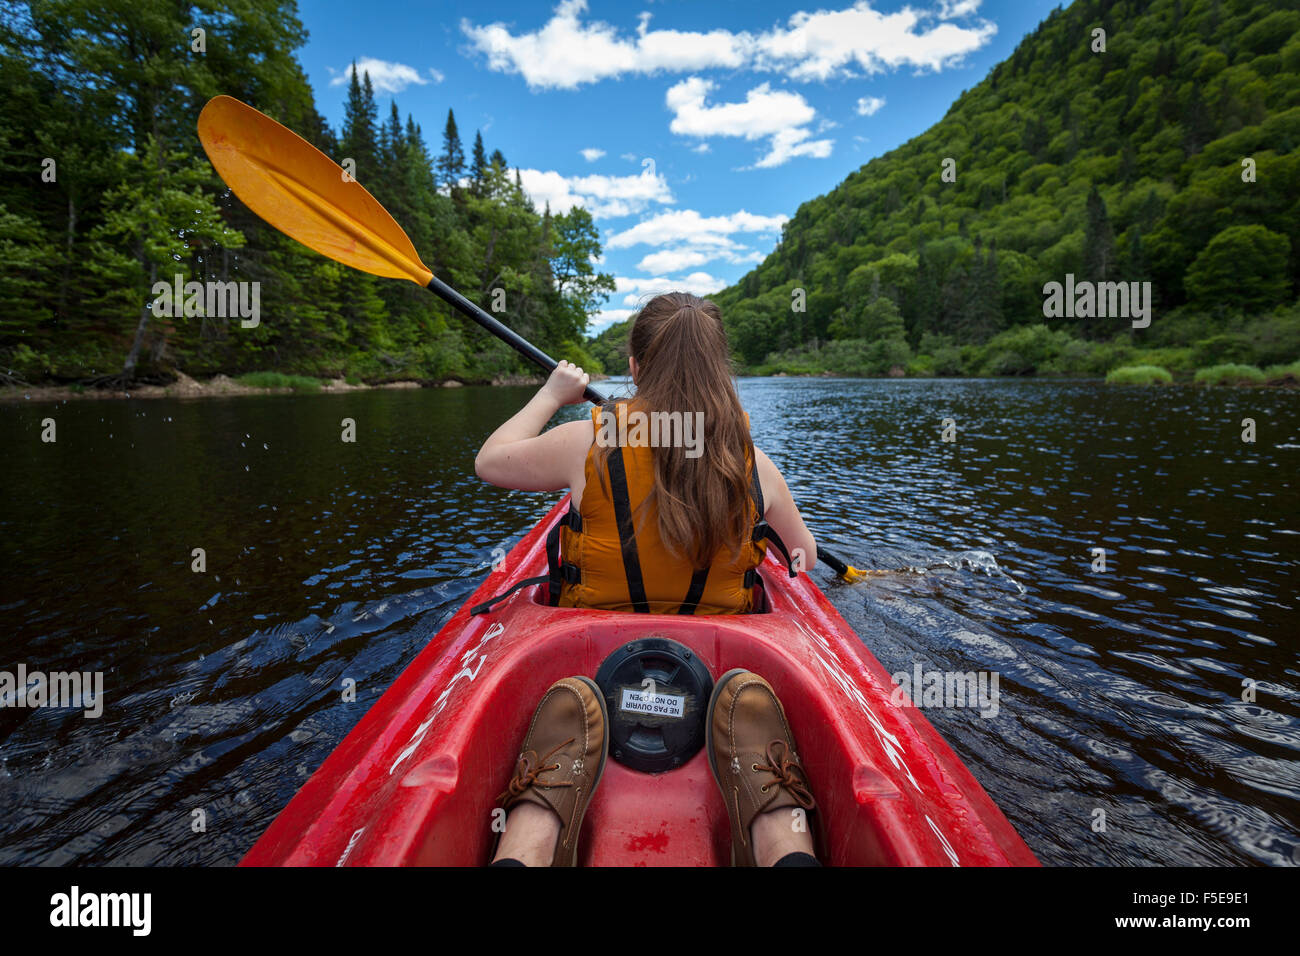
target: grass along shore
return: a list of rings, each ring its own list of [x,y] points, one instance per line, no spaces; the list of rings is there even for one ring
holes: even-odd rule
[[[1231,363],[1215,365],[1197,370],[1183,383],[1211,386],[1300,386],[1300,360],[1286,365],[1278,365],[1263,369],[1250,365]],[[1107,384],[1131,385],[1164,385],[1176,383],[1175,376],[1166,368],[1152,365],[1121,366],[1108,373],[1105,379]]]
[[[464,383],[454,379],[434,383],[411,380],[371,383],[355,379],[325,379],[275,372],[251,372],[233,378],[221,373],[202,383],[180,372],[176,381],[168,385],[145,384],[99,388],[80,384],[0,386],[0,402],[121,399],[138,398],[201,398],[267,394],[310,393],[341,394],[355,391],[380,389],[395,390],[428,387],[460,388]],[[1221,364],[1178,375],[1159,365],[1118,366],[1105,375],[1104,382],[1110,385],[1163,385],[1300,387],[1300,360],[1289,364],[1272,366],[1266,369],[1240,364]],[[787,369],[743,369],[741,375],[758,377],[837,377],[860,378],[881,377],[922,379],[956,377],[973,378],[1019,378],[1014,375],[951,375],[917,374],[915,369],[895,368],[890,375],[858,375],[804,368]],[[545,380],[538,376],[521,375],[495,379],[491,386],[540,386]],[[1040,378],[1078,378],[1070,375],[1035,375]],[[595,375],[592,380],[606,379],[606,375]],[[1101,380],[1101,376],[1081,376]]]
[[[251,372],[233,378],[221,373],[203,383],[179,372],[176,382],[168,384],[141,384],[100,388],[77,383],[53,385],[11,385],[0,387],[0,402],[39,401],[62,401],[72,399],[181,398],[181,399],[267,394],[284,394],[297,392],[335,394],[374,389],[412,389],[424,387],[461,387],[464,383],[454,379],[433,383],[405,380],[369,384],[354,378],[323,379],[275,372]],[[534,376],[512,376],[493,380],[492,385],[539,385],[545,380]]]

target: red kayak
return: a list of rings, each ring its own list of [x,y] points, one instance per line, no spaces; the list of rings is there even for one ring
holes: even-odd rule
[[[791,579],[770,550],[763,571],[766,613],[728,616],[651,615],[548,607],[543,586],[524,587],[485,613],[472,615],[469,609],[525,579],[547,573],[545,536],[567,508],[567,496],[510,553],[313,775],[244,858],[241,865],[485,865],[493,850],[496,799],[512,776],[519,746],[537,702],[551,682],[571,674],[597,678],[620,728],[583,826],[578,863],[596,866],[727,866],[731,860],[728,814],[697,736],[712,679],[739,666],[768,679],[784,705],[817,805],[807,819],[825,865],[1032,866],[1038,862],[1007,819],[917,708],[892,704],[893,680],[806,573]]]

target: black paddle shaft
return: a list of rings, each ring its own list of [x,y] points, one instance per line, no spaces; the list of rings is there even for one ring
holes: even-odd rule
[[[525,357],[548,373],[554,370],[559,363],[435,276],[426,287],[460,312],[509,345]],[[602,405],[607,398],[589,383],[584,393],[586,399],[597,405]]]

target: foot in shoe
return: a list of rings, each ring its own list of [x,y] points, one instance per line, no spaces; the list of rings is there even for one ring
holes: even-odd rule
[[[772,687],[760,675],[738,668],[719,677],[710,703],[707,746],[710,766],[729,812],[732,832],[733,860],[736,865],[772,864],[787,852],[811,852],[811,836],[794,825],[816,807],[783,709]],[[756,860],[757,841],[762,840],[762,860]]]
[[[554,859],[556,845],[562,825],[562,819],[553,811],[533,803],[520,801],[511,809],[506,819],[499,846],[493,858],[494,862],[504,859],[513,859],[530,867],[551,867]]]
[[[523,741],[514,772],[505,792],[499,798],[502,807],[511,811],[496,859],[511,856],[529,865],[573,866],[576,862],[578,838],[587,807],[603,773],[608,747],[608,723],[604,699],[597,685],[586,677],[570,677],[556,682],[544,693]],[[538,812],[518,816],[511,808],[532,807]],[[529,856],[538,863],[504,851],[507,847]]]
[[[771,810],[755,815],[750,830],[756,865],[760,867],[770,867],[785,856],[794,853],[802,853],[815,856],[813,839],[806,823],[806,815],[801,807]]]

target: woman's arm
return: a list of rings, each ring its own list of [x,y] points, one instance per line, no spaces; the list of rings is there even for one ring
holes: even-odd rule
[[[778,534],[790,552],[793,561],[798,553],[803,554],[797,570],[808,572],[815,566],[817,554],[815,541],[793,500],[792,494],[779,470],[767,455],[755,447],[759,476],[765,503],[765,519],[770,527]]]
[[[562,406],[583,401],[585,389],[590,379],[581,368],[562,360],[543,386],[524,407],[489,437],[475,457],[475,471],[480,478],[497,486],[521,490],[548,491],[571,487],[575,477],[575,462],[583,462],[594,432],[589,421],[578,421],[562,424],[540,435],[541,430]]]

